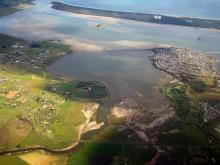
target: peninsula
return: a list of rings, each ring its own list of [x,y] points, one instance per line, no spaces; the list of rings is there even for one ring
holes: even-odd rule
[[[71,12],[79,14],[91,15],[96,16],[100,16],[118,18],[133,20],[137,21],[154,23],[163,24],[177,25],[184,26],[196,27],[205,28],[220,29],[220,20],[216,19],[206,19],[198,18],[184,17],[168,16],[157,14],[134,13],[130,12],[114,11],[99,9],[98,9],[76,6],[64,3],[55,1],[50,2],[52,3],[52,8],[59,10]]]
[[[0,3],[0,16],[3,16],[15,13],[16,12],[23,9],[28,8],[32,5],[33,5],[33,1],[32,3],[33,0],[1,0]]]

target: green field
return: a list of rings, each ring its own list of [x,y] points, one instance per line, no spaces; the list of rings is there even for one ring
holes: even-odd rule
[[[32,71],[33,70],[42,70],[42,69],[50,64],[57,59],[63,56],[72,52],[70,46],[62,44],[61,42],[57,41],[46,41],[34,43],[30,43],[25,41],[21,39],[16,38],[1,34],[0,35],[0,49],[1,53],[0,58],[0,63],[7,64],[16,64],[16,66],[18,66],[22,68],[26,68],[28,72]]]
[[[90,142],[82,144],[81,146],[76,153],[71,154],[68,160],[67,164],[71,164],[94,165],[118,165],[125,164],[125,162],[128,164],[142,165],[146,163],[151,160],[154,155],[155,155],[156,151],[154,148],[147,146],[143,147],[143,145],[130,142],[127,141],[127,137],[128,133],[127,130],[122,131],[118,131],[116,128],[112,127],[107,127],[99,133],[95,135],[91,138]]]
[[[21,52],[26,65],[18,63],[11,65],[4,64],[4,61],[0,66],[0,130],[3,136],[0,137],[0,149],[8,149],[33,146],[36,145],[41,145],[50,148],[59,148],[66,147],[78,140],[79,134],[76,127],[84,122],[85,118],[81,110],[87,104],[83,102],[71,100],[66,100],[64,96],[45,90],[49,86],[61,83],[50,78],[44,73],[43,68],[47,65],[55,60],[55,59],[64,55],[71,51],[70,47],[57,41],[47,41],[36,43],[37,47],[33,46],[35,43],[28,43],[24,40],[0,34],[0,50],[6,59],[8,58],[13,62],[14,54],[16,57],[16,52]],[[32,65],[39,66],[38,70],[31,69]],[[40,54],[47,52],[45,57]],[[19,56],[14,59],[19,60],[20,56]]]
[[[173,105],[175,108],[177,114],[182,117],[187,115],[188,112],[190,107],[189,103],[189,99],[186,94],[187,85],[186,85],[182,83],[174,82],[176,83],[171,83],[167,85],[162,88],[161,87],[161,91],[162,95],[163,95],[169,98],[173,104]]]
[[[57,84],[47,89],[49,90],[64,96],[67,99],[78,99],[91,100],[96,101],[94,100],[99,100],[105,98],[109,95],[108,90],[105,85],[99,82],[95,81],[72,81],[68,82],[65,82]],[[55,89],[57,90],[52,90]]]
[[[218,128],[220,124],[219,122],[219,118],[212,120],[207,123],[203,122],[203,111],[200,105],[201,102],[206,102],[211,103],[213,102],[218,103],[220,99],[219,88],[212,82],[216,81],[212,79],[208,78],[204,78],[199,81],[193,81],[189,83],[184,83],[176,81],[168,84],[161,88],[161,94],[169,98],[175,109],[177,115],[160,128],[160,132],[158,136],[158,143],[161,145],[169,146],[167,152],[174,157],[181,163],[187,160],[191,156],[199,157],[202,163],[208,162],[203,155],[208,154],[214,156],[217,160],[219,155],[217,153],[213,154],[213,150],[218,150],[218,148],[213,149],[213,144],[219,144],[219,135]],[[189,146],[197,147],[197,151],[194,153]],[[206,146],[206,149],[204,150],[203,146]]]
[[[1,101],[0,110],[0,131],[4,134],[0,138],[0,148],[5,149],[19,147],[25,147],[35,145],[42,145],[51,148],[58,148],[67,146],[78,140],[78,132],[75,128],[86,120],[81,110],[86,103],[72,100],[65,100],[65,98],[57,94],[51,93],[45,90],[46,87],[53,84],[54,80],[20,70],[16,71],[11,71],[10,68],[5,66],[3,70],[0,71],[0,78],[6,78],[5,82],[0,83],[0,103]],[[13,126],[17,124],[17,127]]]

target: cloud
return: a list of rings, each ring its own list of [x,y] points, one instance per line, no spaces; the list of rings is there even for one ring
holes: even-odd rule
[[[106,17],[102,16],[95,16],[91,15],[79,14],[67,12],[64,13],[66,14],[62,13],[65,15],[76,17],[89,21],[96,21],[108,24],[116,24],[121,22],[123,20],[119,18]]]
[[[157,47],[171,47],[171,45],[167,44],[159,43],[145,42],[139,41],[123,40],[118,40],[120,41],[116,41],[112,43],[114,45],[112,46],[128,49],[149,49]]]
[[[82,51],[102,51],[105,49],[100,45],[94,44],[88,41],[79,40],[73,39],[75,38],[62,37],[61,41],[65,44],[66,44],[71,46],[73,50]]]

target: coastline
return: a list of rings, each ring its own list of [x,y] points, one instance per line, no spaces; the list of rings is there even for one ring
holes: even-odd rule
[[[57,10],[66,11],[75,13],[80,14],[109,17],[115,18],[119,18],[137,21],[154,23],[161,24],[166,24],[175,25],[186,26],[203,28],[207,28],[220,29],[220,21],[219,19],[197,18],[185,17],[167,16],[158,14],[154,14],[134,13],[130,12],[114,11],[99,9],[98,9],[76,6],[64,3],[55,1],[51,1],[52,6],[51,7]]]
[[[33,0],[29,0],[25,2],[19,2],[13,6],[8,6],[6,7],[2,6],[4,7],[0,7],[0,17],[5,16],[12,14],[13,14],[22,10],[27,9],[33,6],[34,4]]]
[[[192,18],[203,19],[207,19],[220,20],[220,18],[214,17],[202,17],[196,16],[194,17],[186,16],[171,14],[162,14],[153,12],[150,12],[146,14],[159,15],[161,15],[171,17],[175,17],[179,18],[177,17],[184,18]],[[61,2],[62,3],[73,6],[84,7],[79,5],[74,5],[70,3],[65,2]],[[124,11],[120,10],[115,10],[113,11],[120,12],[130,12],[132,11],[124,10],[126,11],[122,10]],[[51,2],[60,2],[59,0],[54,0]],[[94,9],[102,10],[102,8],[96,8]],[[144,14],[145,14],[147,13],[141,12],[138,13]],[[138,12],[131,12],[133,13],[137,13]],[[90,8],[94,8],[92,7],[87,7]],[[106,10],[108,10],[107,8]]]

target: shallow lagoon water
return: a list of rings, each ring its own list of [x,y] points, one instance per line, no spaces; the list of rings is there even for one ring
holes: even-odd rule
[[[50,66],[49,66],[47,70],[50,74],[55,75],[62,75],[71,79],[90,81],[100,81],[107,85],[110,92],[109,98],[103,101],[103,106],[107,109],[117,103],[121,100],[129,97],[136,100],[140,103],[147,109],[151,110],[160,108],[166,104],[167,104],[167,99],[161,96],[158,90],[159,86],[169,81],[170,77],[166,74],[157,70],[153,67],[148,59],[149,56],[153,55],[153,52],[149,51],[103,51],[105,52],[81,53],[73,54],[65,57],[59,60]]]

